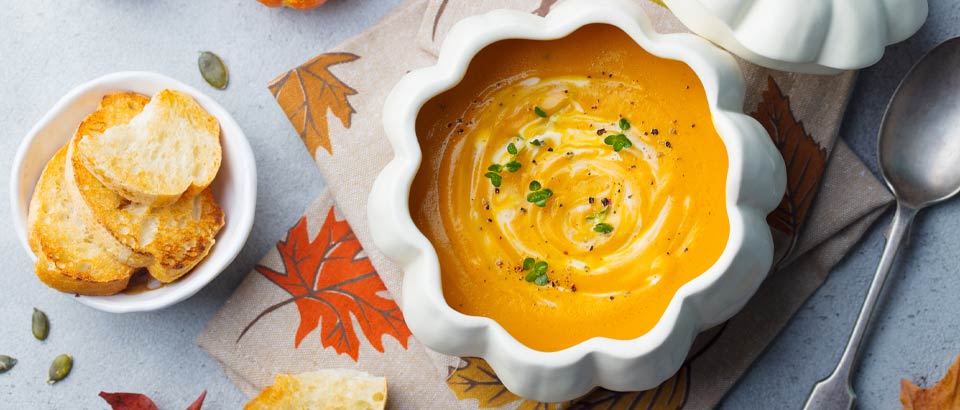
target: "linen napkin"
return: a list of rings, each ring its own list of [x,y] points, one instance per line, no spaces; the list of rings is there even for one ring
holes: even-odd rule
[[[268,86],[316,161],[329,187],[253,270],[197,339],[199,344],[224,367],[229,377],[249,396],[271,383],[275,373],[297,373],[321,368],[352,367],[388,377],[390,386],[389,407],[395,409],[591,409],[608,408],[699,409],[715,407],[724,395],[889,203],[892,197],[841,140],[836,135],[856,76],[852,71],[834,76],[814,76],[777,72],[740,61],[748,86],[745,111],[755,117],[768,131],[788,164],[788,189],[781,206],[768,217],[776,240],[777,266],[747,306],[729,322],[701,334],[681,371],[658,387],[644,392],[615,392],[599,389],[572,402],[547,404],[524,400],[507,391],[482,359],[449,357],[429,350],[412,337],[397,306],[403,273],[373,246],[366,217],[367,198],[374,178],[393,155],[383,133],[380,116],[383,100],[394,84],[408,71],[433,64],[442,38],[457,20],[495,8],[511,8],[545,16],[556,0],[409,0],[362,34],[281,75]],[[685,31],[680,22],[655,0],[638,0],[661,32]]]

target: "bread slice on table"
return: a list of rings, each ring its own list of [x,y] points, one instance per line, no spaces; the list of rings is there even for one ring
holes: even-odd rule
[[[182,196],[190,197],[199,194],[211,184],[221,165],[220,127],[217,120],[209,114],[189,95],[174,90],[163,90],[155,95],[136,117],[121,125],[99,129],[91,128],[77,135],[79,157],[86,168],[106,186],[132,202],[162,206],[173,204]]]
[[[274,384],[265,388],[258,396],[245,405],[244,410],[384,410],[387,397],[386,378],[372,376],[364,372],[347,369],[327,369],[298,375],[280,374],[276,376]]]
[[[135,269],[118,261],[105,249],[92,239],[88,226],[75,212],[76,207],[66,191],[64,174],[66,161],[66,147],[60,149],[44,168],[31,200],[28,219],[29,244],[37,258],[34,268],[39,279],[49,286],[60,291],[85,295],[110,295],[122,291],[127,285]]]
[[[215,236],[224,224],[224,215],[208,188],[195,195],[183,196],[168,207],[134,203],[108,188],[85,167],[79,157],[78,144],[82,135],[103,135],[105,130],[126,124],[135,119],[148,104],[149,98],[135,93],[115,93],[104,97],[97,110],[80,124],[75,138],[70,143],[67,156],[67,174],[69,193],[78,205],[78,212],[89,224],[100,227],[105,234],[93,238],[108,248],[119,246],[124,249],[122,255],[146,256],[146,260],[125,258],[129,265],[146,267],[151,275],[162,282],[172,282],[188,272],[206,257],[215,242]]]

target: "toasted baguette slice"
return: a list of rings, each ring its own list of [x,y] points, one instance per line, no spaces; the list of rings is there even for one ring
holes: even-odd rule
[[[384,410],[387,397],[386,378],[372,376],[364,372],[346,369],[327,369],[296,375],[280,374],[276,376],[274,384],[266,388],[257,396],[244,406],[244,410]]]
[[[129,265],[146,267],[151,275],[162,282],[171,282],[189,271],[205,257],[215,242],[215,236],[224,224],[224,214],[217,205],[209,188],[194,196],[184,196],[171,205],[162,207],[133,203],[108,188],[80,163],[77,146],[79,139],[75,138],[70,144],[67,156],[67,175],[69,192],[78,205],[78,212],[89,224],[101,228],[107,235],[93,235],[94,239],[112,249],[116,244],[124,249],[121,255],[147,255],[146,261],[124,259]],[[144,96],[132,93],[117,93],[105,96],[97,110],[80,124],[77,135],[93,135],[111,127],[121,126],[137,116],[149,100]]]
[[[77,161],[76,145],[77,137],[68,143],[65,169],[66,191],[77,206],[76,212],[89,228],[91,239],[99,244],[118,260],[132,267],[145,267],[154,262],[154,258],[142,250],[135,249],[122,241],[98,218],[94,216],[93,211],[86,201],[90,200],[93,204],[97,199],[94,193],[107,190],[111,199],[118,195],[108,190]],[[77,130],[77,135],[84,133],[90,134],[101,133],[111,126],[125,124],[135,117],[149,101],[148,97],[135,93],[112,93],[103,97],[96,111],[83,120]]]
[[[135,268],[122,264],[91,239],[88,227],[74,211],[76,206],[65,191],[64,183],[65,179],[66,147],[60,149],[45,167],[35,188],[29,211],[28,224],[30,246],[37,258],[35,266],[36,274],[45,284],[60,291],[85,295],[110,295],[120,292],[126,287]]]
[[[209,186],[218,172],[221,162],[220,127],[216,119],[210,115],[190,96],[177,91],[163,90],[153,97],[138,115],[127,123],[92,132],[78,133],[79,140],[78,147],[81,160],[85,167],[106,186],[132,202],[162,206],[173,204],[183,195],[189,197],[200,193]]]

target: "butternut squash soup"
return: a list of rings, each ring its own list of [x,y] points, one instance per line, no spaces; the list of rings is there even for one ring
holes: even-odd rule
[[[493,318],[524,345],[540,351],[558,351],[596,336],[628,340],[645,334],[657,323],[677,289],[712,266],[725,248],[729,231],[724,192],[728,166],[726,148],[714,128],[703,87],[693,71],[683,63],[650,55],[620,30],[610,25],[589,25],[564,38],[550,41],[508,40],[489,45],[474,58],[462,82],[428,102],[417,117],[417,132],[423,151],[423,162],[412,188],[410,206],[415,223],[438,250],[445,302],[464,314]]]

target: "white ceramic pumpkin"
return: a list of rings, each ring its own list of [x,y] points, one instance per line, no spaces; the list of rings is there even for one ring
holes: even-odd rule
[[[673,12],[691,31],[716,43],[743,58],[759,65],[783,71],[828,74],[850,69],[859,69],[876,63],[882,56],[886,46],[904,40],[920,29],[928,14],[927,0],[663,0]]]

